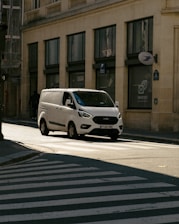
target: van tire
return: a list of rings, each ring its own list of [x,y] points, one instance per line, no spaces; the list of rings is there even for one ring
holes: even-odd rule
[[[113,141],[117,141],[117,140],[119,136],[116,134],[112,135],[110,135],[111,140]]]
[[[49,132],[49,131],[46,124],[45,120],[41,120],[40,124],[40,128],[41,134],[47,136]]]
[[[68,126],[68,137],[72,139],[76,139],[78,136],[75,125],[73,122],[70,122]]]

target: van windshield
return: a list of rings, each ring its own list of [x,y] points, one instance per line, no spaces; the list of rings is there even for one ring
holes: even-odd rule
[[[78,104],[82,105],[82,106],[99,107],[114,107],[114,105],[112,101],[108,95],[102,92],[98,92],[82,91],[76,91],[73,93]]]

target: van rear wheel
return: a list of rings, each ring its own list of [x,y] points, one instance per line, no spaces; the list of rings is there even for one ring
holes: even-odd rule
[[[74,139],[78,137],[77,133],[76,128],[73,122],[70,122],[69,126],[68,127],[68,137]]]
[[[40,130],[42,135],[46,135],[47,136],[49,132],[49,131],[46,124],[45,120],[42,120],[40,123]]]

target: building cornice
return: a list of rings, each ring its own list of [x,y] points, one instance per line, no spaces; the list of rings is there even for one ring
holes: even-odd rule
[[[37,19],[27,23],[28,24],[23,24],[22,29],[23,30],[29,29],[33,28],[37,26],[41,26],[45,25],[49,23],[57,22],[61,21],[75,19],[73,18],[82,16],[87,13],[90,14],[90,13],[94,13],[94,11],[98,12],[104,10],[105,8],[109,9],[117,6],[120,5],[120,6],[128,4],[136,3],[136,0],[105,0],[90,4],[89,4],[78,7],[64,11],[60,12],[59,15],[39,17]],[[36,9],[31,12],[34,13],[38,12],[39,9]],[[137,2],[143,1],[141,0],[137,0]],[[30,12],[25,12],[28,13],[32,13]]]

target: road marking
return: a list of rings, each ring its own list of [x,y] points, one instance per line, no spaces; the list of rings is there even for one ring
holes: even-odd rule
[[[48,177],[46,180],[47,182],[39,183],[33,183],[10,185],[10,186],[8,185],[0,186],[0,191],[7,191],[14,190],[19,189],[17,190],[31,189],[45,188],[50,187],[71,186],[76,185],[74,186],[81,185],[79,186],[90,184],[97,184],[109,182],[124,182],[137,181],[146,180],[145,178],[133,176],[128,176],[126,177],[121,177],[109,178],[111,177],[103,178],[97,177],[99,178],[90,178],[82,180],[83,179],[77,180],[73,180],[69,181],[69,180],[64,181],[48,182],[48,181]]]
[[[7,223],[33,222],[38,223],[49,222],[68,223],[68,220],[75,219],[75,223],[88,222],[92,224],[116,223],[125,224],[134,224],[145,223],[156,224],[158,220],[154,215],[158,214],[160,221],[158,224],[164,223],[161,215],[163,211],[166,216],[166,220],[170,223],[177,220],[178,216],[179,198],[179,190],[175,184],[156,181],[152,181],[146,177],[132,175],[112,170],[105,170],[94,166],[88,167],[77,162],[73,163],[62,161],[51,161],[43,160],[36,163],[27,161],[25,164],[15,164],[7,167],[3,167],[2,174],[0,172],[0,223],[6,224]],[[170,216],[171,209],[174,214]],[[140,219],[135,218],[141,216]],[[106,219],[106,221],[101,220]]]
[[[93,167],[74,167],[72,168],[60,169],[44,170],[43,169],[39,171],[35,170],[35,169],[34,167],[33,171],[29,172],[25,172],[24,168],[20,173],[5,174],[1,176],[0,174],[0,179],[7,178],[25,177],[29,176],[40,175],[45,175],[58,173],[59,174],[64,173],[68,173],[90,171],[95,171],[100,169]]]
[[[136,211],[144,211],[151,210],[149,211],[160,209],[175,208],[179,207],[179,201],[177,202],[163,202],[152,204],[148,203],[144,204],[136,204],[132,205],[116,206],[107,207],[95,208],[81,209],[75,210],[59,211],[47,212],[35,214],[25,214],[15,215],[1,216],[0,223],[18,221],[26,221],[41,220],[45,220],[69,217],[81,217],[93,215],[105,215],[115,213],[133,212]]]
[[[5,200],[15,199],[18,198],[18,199],[40,197],[46,196],[63,195],[67,195],[76,194],[101,192],[110,191],[132,190],[137,189],[163,188],[172,187],[176,186],[175,185],[161,182],[156,182],[158,183],[147,183],[119,185],[112,185],[106,186],[100,187],[102,186],[96,187],[90,187],[76,188],[70,189],[52,190],[54,191],[46,190],[33,192],[17,193],[4,194],[0,196],[0,201]]]
[[[122,219],[110,220],[110,224],[142,224],[163,224],[172,223],[176,223],[176,220],[179,220],[179,214],[175,214],[171,215],[153,216],[146,217],[134,218]],[[80,223],[83,224],[109,224],[109,219],[108,221],[90,222]]]
[[[106,176],[111,176],[118,175],[122,174],[120,172],[112,171],[99,171],[95,170],[94,172],[92,171],[93,172],[72,173],[64,174],[60,174],[54,175],[50,173],[47,177],[47,175],[34,177],[24,177],[20,178],[6,179],[0,180],[0,184],[4,184],[8,183],[9,184],[14,183],[18,183],[34,181],[45,181],[65,179],[76,178],[93,177],[97,177],[102,176],[102,178]]]
[[[77,205],[84,204],[88,203],[88,204],[92,203],[101,202],[114,202],[119,201],[117,202],[124,201],[144,199],[147,200],[147,199],[168,198],[172,196],[178,197],[179,195],[179,191],[170,191],[168,192],[163,192],[145,193],[129,194],[113,195],[88,197],[78,198],[62,199],[64,200],[58,199],[60,200],[51,200],[45,201],[47,200],[42,201],[28,202],[20,203],[4,204],[0,205],[0,210],[5,210],[9,209],[10,210],[15,209],[35,208],[39,208],[53,206],[57,206],[68,205],[68,206],[76,204]]]

